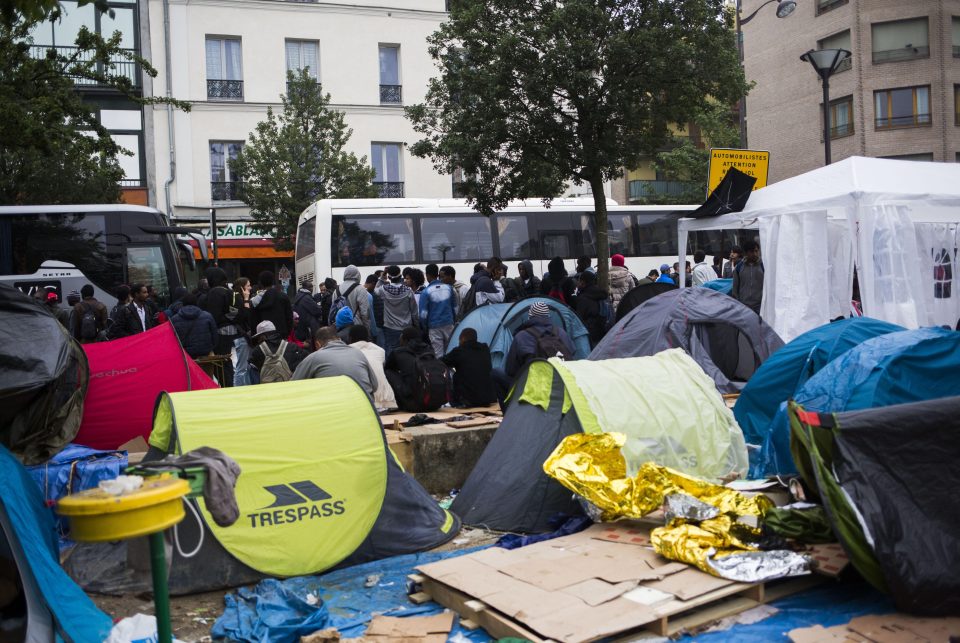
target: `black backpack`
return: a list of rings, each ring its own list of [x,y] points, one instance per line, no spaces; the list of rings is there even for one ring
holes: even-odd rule
[[[89,341],[93,341],[97,339],[99,333],[96,312],[89,304],[82,304],[83,314],[80,323],[80,329],[79,333],[82,340]]]
[[[336,322],[336,317],[340,310],[349,306],[348,297],[358,285],[358,283],[354,283],[347,289],[345,293],[340,294],[339,286],[336,291],[336,297],[334,298],[329,311],[327,323],[331,326],[335,326]]]
[[[415,411],[434,411],[450,401],[450,383],[449,372],[445,364],[431,353],[417,356],[415,365],[416,377],[412,385],[412,394]]]
[[[536,328],[529,328],[530,331],[536,339],[536,357],[546,359],[560,355],[565,360],[571,360],[574,356],[569,353],[569,349],[560,337],[551,330],[542,331]]]

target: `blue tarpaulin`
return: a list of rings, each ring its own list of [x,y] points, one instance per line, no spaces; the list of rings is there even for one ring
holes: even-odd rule
[[[724,279],[716,279],[703,283],[702,287],[710,289],[729,295],[732,291],[732,286],[733,278],[728,278]]]
[[[859,616],[888,613],[895,610],[891,600],[864,582],[858,581],[826,586],[808,591],[773,602],[769,605],[777,609],[777,613],[759,622],[747,625],[736,625],[727,630],[684,637],[678,640],[700,643],[725,643],[729,641],[740,643],[756,643],[789,642],[787,634],[790,630],[818,625],[829,627],[844,624]]]
[[[336,627],[344,638],[362,637],[371,618],[377,614],[392,616],[432,615],[444,611],[441,606],[432,602],[414,606],[408,599],[407,578],[417,566],[474,551],[480,548],[451,552],[438,552],[399,556],[342,569],[322,575],[263,581],[252,589],[244,588],[236,595],[227,595],[225,612],[216,622],[212,631],[213,638],[226,636],[244,643],[269,643],[296,642],[303,632],[297,625],[308,622],[309,633],[327,627]],[[492,640],[483,630],[464,631],[457,622],[453,630],[478,643]],[[308,594],[320,600],[316,605],[309,605]]]
[[[49,504],[69,494],[97,487],[100,481],[116,478],[127,465],[128,459],[125,451],[102,451],[75,444],[68,444],[65,448],[45,463],[26,467],[30,477],[38,484],[45,501]],[[68,539],[69,529],[67,519],[59,516],[57,522],[61,550],[73,543]]]

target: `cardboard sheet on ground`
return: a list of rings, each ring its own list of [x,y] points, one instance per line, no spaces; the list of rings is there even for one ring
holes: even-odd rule
[[[470,596],[545,638],[568,642],[592,640],[637,628],[692,606],[696,599],[719,589],[735,590],[747,586],[711,576],[689,566],[662,558],[646,545],[631,544],[641,529],[636,522],[619,525],[596,525],[580,533],[511,550],[495,548],[418,567],[425,576]],[[622,530],[622,540],[610,537]]]
[[[919,618],[897,613],[892,614],[862,616],[853,619],[847,624],[826,628],[819,625],[791,630],[788,635],[792,643],[945,643],[960,635],[960,618]]]
[[[420,617],[414,616],[401,618],[378,615],[372,618],[363,640],[379,643],[445,643],[453,626],[454,616],[452,612],[446,612],[441,614]]]

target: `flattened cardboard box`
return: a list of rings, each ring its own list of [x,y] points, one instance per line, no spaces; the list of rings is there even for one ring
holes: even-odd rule
[[[580,533],[512,550],[494,548],[418,567],[421,573],[478,600],[544,637],[565,642],[587,641],[637,628],[683,608],[683,602],[723,587],[748,587],[711,576],[685,564],[673,562],[659,556],[648,546],[641,545],[635,524],[595,525]]]
[[[827,628],[818,625],[813,627],[796,629],[789,632],[788,636],[793,643],[948,643],[952,637],[960,636],[960,618],[921,618],[896,613],[884,615],[873,615],[858,617],[843,625]]]

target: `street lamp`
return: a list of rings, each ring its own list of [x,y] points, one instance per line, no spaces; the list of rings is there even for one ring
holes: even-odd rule
[[[810,63],[821,78],[823,93],[823,130],[825,157],[825,165],[829,165],[831,160],[830,117],[829,94],[829,78],[837,71],[840,64],[851,56],[851,52],[844,49],[823,49],[819,50],[810,50],[801,56],[800,59]]]
[[[763,3],[746,18],[741,18],[742,0],[736,0],[736,16],[737,38],[740,67],[744,69],[744,55],[742,25],[747,24],[756,16],[763,7],[777,1],[776,14],[777,18],[786,18],[794,12],[797,4],[795,0],[767,0]],[[740,147],[745,149],[747,145],[745,105],[746,96],[742,95],[740,101],[739,117],[740,123]]]

